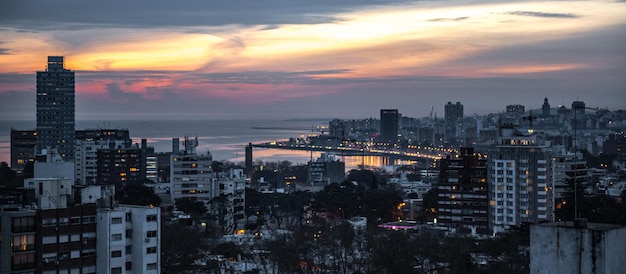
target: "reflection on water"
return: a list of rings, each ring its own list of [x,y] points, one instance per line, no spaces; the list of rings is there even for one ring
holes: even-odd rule
[[[254,148],[253,153],[253,160],[267,162],[290,161],[293,165],[306,164],[311,160],[315,160],[320,156],[322,152],[314,151],[313,152],[298,150],[294,150],[258,148]],[[414,164],[414,161],[395,159],[390,159],[390,157],[374,156],[351,156],[335,155],[335,159],[342,160],[345,164],[345,168],[346,172],[353,169],[358,169],[362,164],[367,168],[373,168],[388,167],[388,169],[393,169],[397,166],[403,165]],[[245,161],[245,157],[243,151],[238,157],[228,160],[234,162],[241,162]]]

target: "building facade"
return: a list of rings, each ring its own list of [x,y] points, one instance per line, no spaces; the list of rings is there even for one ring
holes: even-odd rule
[[[488,168],[490,229],[495,233],[504,232],[512,226],[517,226],[523,223],[537,223],[541,221],[552,221],[554,217],[553,209],[552,180],[552,154],[549,146],[544,144],[535,136],[524,136],[516,132],[514,128],[504,126],[500,129],[501,133],[497,144],[493,146],[489,154]]]
[[[71,207],[42,210],[38,210],[37,224],[38,222],[37,237],[38,260],[37,268],[39,273],[96,273],[96,205],[77,205]]]
[[[36,214],[36,210],[21,210],[17,211],[0,211],[0,234],[2,241],[0,241],[0,272],[8,274],[27,273],[35,273],[39,261],[36,259],[37,253],[36,239],[37,235]]]
[[[29,162],[33,162],[35,157],[36,135],[36,130],[19,130],[11,129],[11,141],[10,139],[11,147],[11,168],[19,174],[21,174],[24,168]]]
[[[77,130],[75,134],[76,141],[75,160],[75,175],[76,183],[80,185],[95,185],[97,182],[97,151],[103,149],[105,150],[130,148],[132,143],[130,137],[129,131],[125,129],[92,129],[88,130]]]
[[[316,185],[324,186],[333,183],[342,183],[345,179],[345,163],[335,159],[333,156],[330,156],[323,152],[318,159],[314,161],[310,161],[308,164],[308,170],[309,176],[308,181],[309,185],[315,186]]]
[[[176,154],[172,154],[170,160],[170,196],[173,203],[178,199],[183,198],[200,201],[208,205],[211,199],[219,195],[219,190],[217,186],[216,179],[213,173],[212,164],[212,157],[209,153],[202,155],[197,155],[195,149],[198,144],[197,139],[193,140],[185,137],[184,145],[185,149]]]
[[[380,109],[380,132],[381,134],[380,139],[384,142],[388,142],[395,143],[397,139],[399,126],[399,113],[397,109]]]
[[[74,156],[75,134],[75,79],[74,72],[64,68],[64,57],[60,56],[49,56],[46,71],[37,71],[37,82],[36,119],[37,123],[36,127],[37,135],[36,140],[37,144],[35,153],[39,153],[42,149],[51,148],[57,148],[62,157],[67,161],[73,161]]]
[[[97,273],[105,273],[109,274],[124,273],[160,273],[160,208],[152,207],[121,205],[113,208],[100,208],[97,212],[97,254],[102,254],[97,257]]]
[[[438,216],[438,223],[444,226],[455,228],[458,232],[472,234],[472,235],[481,234],[486,235],[491,233],[488,220],[488,196],[489,190],[487,182],[487,161],[486,157],[480,156],[474,152],[473,148],[461,148],[460,152],[457,158],[448,157],[440,161],[439,183],[437,184],[438,202],[437,214]]]
[[[115,184],[138,183],[143,183],[143,179],[145,178],[144,161],[142,155],[142,150],[138,148],[129,148],[125,149],[101,149],[97,150],[97,184]]]
[[[445,106],[444,110],[445,138],[450,142],[455,141],[457,137],[462,137],[463,129],[463,124],[464,112],[463,105],[459,102],[454,103],[448,102]]]

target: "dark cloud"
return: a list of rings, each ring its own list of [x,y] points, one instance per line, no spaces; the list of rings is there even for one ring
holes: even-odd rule
[[[576,15],[571,13],[549,13],[543,12],[523,11],[510,11],[512,12],[507,12],[503,14],[513,15],[526,16],[538,17],[559,18],[576,18],[580,17]]]
[[[114,0],[103,2],[87,2],[67,0],[48,1],[44,0],[30,1],[8,0],[0,2],[0,25],[26,31],[39,30],[56,30],[63,29],[72,30],[99,27],[143,28],[217,26],[233,24],[250,25],[310,24],[332,22],[340,19],[332,15],[366,6],[391,4],[386,0],[342,1],[327,0],[309,1],[275,0],[255,1],[244,1],[190,0],[183,3],[169,0],[137,1]],[[396,3],[414,2],[407,0],[395,0]]]
[[[7,48],[0,48],[0,55],[7,55],[12,54],[10,53],[11,49]],[[7,42],[0,41],[0,45],[4,44]]]
[[[36,75],[33,73],[34,74],[14,73],[0,73],[0,85],[4,83],[25,83],[30,82],[35,83],[36,79]]]
[[[427,20],[429,22],[449,22],[460,21],[465,20],[470,18],[468,17],[458,17],[456,18],[438,18]]]

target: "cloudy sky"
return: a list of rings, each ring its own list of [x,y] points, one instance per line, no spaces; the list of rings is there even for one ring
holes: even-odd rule
[[[464,103],[466,116],[501,111],[507,104],[522,104],[529,108],[539,108],[546,96],[553,106],[566,105],[577,99],[585,101],[588,106],[624,110],[626,103],[626,1],[392,1],[386,0],[346,1],[328,0],[306,1],[284,0],[244,1],[191,0],[185,1],[66,1],[0,0],[0,119],[35,119],[35,71],[45,69],[48,54],[66,56],[66,67],[76,71],[77,119],[160,118],[221,119],[270,118],[357,118],[376,117],[380,108],[395,108],[408,117],[428,116],[432,104],[439,117],[443,117],[443,105],[449,101]]]

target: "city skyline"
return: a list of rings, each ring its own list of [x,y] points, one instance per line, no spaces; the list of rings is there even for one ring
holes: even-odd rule
[[[86,3],[71,1],[3,1],[0,6],[0,116],[4,119],[34,119],[36,82],[33,72],[44,70],[48,55],[65,55],[66,67],[76,72],[76,119],[168,118],[227,119],[266,118],[360,118],[376,116],[379,109],[391,108],[409,117],[426,117],[434,104],[438,117],[443,118],[445,103],[459,101],[465,106],[465,116],[503,111],[507,104],[522,104],[528,109],[539,109],[547,96],[552,107],[563,105],[569,108],[574,100],[585,101],[591,107],[623,109],[626,85],[626,17],[626,3],[618,1],[575,2],[479,1],[425,2],[417,1],[321,1],[296,3],[276,0],[259,2],[192,1],[183,6],[167,1],[136,2]]]

